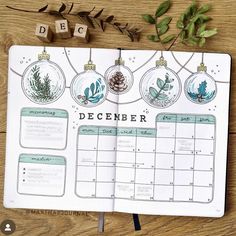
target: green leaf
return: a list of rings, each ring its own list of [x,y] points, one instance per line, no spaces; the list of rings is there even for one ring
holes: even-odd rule
[[[158,93],[156,89],[152,87],[150,87],[149,90],[150,95],[154,98],[156,98],[156,97]]]
[[[166,17],[164,18],[157,24],[156,25],[157,28],[161,28],[163,25],[167,25],[171,22],[172,18],[173,17]]]
[[[175,38],[175,35],[171,34],[173,35],[170,35],[166,37],[162,40],[160,41],[164,44],[169,43],[171,41]]]
[[[212,18],[203,14],[200,14],[198,18],[198,22],[199,20],[198,24],[200,21],[200,23],[204,23],[211,20]]]
[[[148,35],[147,38],[151,41],[155,42],[159,42],[160,41],[158,37],[159,36],[153,35]]]
[[[208,12],[211,8],[211,5],[209,4],[205,4],[203,5],[199,8],[197,12],[201,14]]]
[[[182,13],[179,18],[180,21],[183,22],[184,22],[186,18],[186,14],[184,13]]]
[[[164,34],[168,31],[169,27],[168,25],[163,25],[159,30],[158,35],[159,33],[159,37],[160,36]]]
[[[193,3],[189,6],[185,12],[186,17],[189,18],[195,14],[197,10],[197,5],[195,1],[193,1]]]
[[[201,38],[199,41],[199,44],[197,44],[201,47],[203,47],[205,45],[206,41],[206,39],[205,38]]]
[[[180,34],[180,38],[182,41],[183,42],[185,40],[186,36],[186,31],[182,31]]]
[[[195,24],[194,23],[190,23],[188,29],[188,35],[190,36],[194,35],[195,29]]]
[[[193,36],[187,39],[188,44],[189,44],[193,46],[197,46],[199,41],[199,38],[193,37]]]
[[[204,30],[205,32],[206,27],[206,24],[202,24],[199,28],[198,27],[197,34],[195,35],[200,36],[200,35]]]
[[[143,14],[142,17],[147,23],[154,24],[156,23],[155,19],[149,14]]]
[[[190,6],[191,15],[193,15],[197,12],[197,8],[198,8],[196,3],[194,0],[193,2]]]
[[[157,9],[156,12],[155,16],[158,17],[159,17],[166,13],[170,7],[171,5],[171,4],[170,0],[169,0],[162,2]]]
[[[217,29],[216,28],[211,30],[206,30],[201,33],[200,36],[201,37],[207,38],[210,37],[215,36],[213,35],[217,34]]]
[[[184,29],[184,23],[180,20],[178,20],[176,24],[177,28],[182,29]]]
[[[165,82],[159,78],[158,77],[156,84],[157,82],[157,86],[161,89],[163,88]]]

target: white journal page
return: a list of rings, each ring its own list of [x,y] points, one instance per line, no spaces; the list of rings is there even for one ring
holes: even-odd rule
[[[168,52],[144,51],[129,50],[122,52],[123,60],[134,76],[134,82],[131,90],[119,96],[119,113],[124,115],[128,119],[118,121],[117,139],[115,199],[115,211],[134,213],[160,215],[175,215],[221,217],[224,213],[227,148],[229,95],[230,81],[231,57],[226,54],[204,53]]]
[[[117,95],[109,93],[108,83],[104,77],[106,70],[115,64],[118,54],[118,50],[102,49],[75,48],[66,48],[13,46],[9,52],[8,104],[6,161],[4,199],[4,206],[11,208],[28,208],[95,211],[113,211],[113,206],[115,171],[115,159],[116,137],[113,133],[117,122],[115,118],[117,111]]]

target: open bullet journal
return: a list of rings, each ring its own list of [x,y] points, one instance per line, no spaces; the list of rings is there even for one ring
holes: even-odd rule
[[[231,61],[229,54],[155,51],[151,50],[134,50],[45,47],[27,46],[12,46],[9,52],[8,100],[7,115],[7,137],[4,200],[4,206],[8,208],[27,208],[110,212],[114,211],[131,213],[161,215],[175,215],[221,217],[224,213],[226,178],[228,119]]]

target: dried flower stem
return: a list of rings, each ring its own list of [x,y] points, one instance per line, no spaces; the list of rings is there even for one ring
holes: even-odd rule
[[[5,6],[8,8],[12,10],[28,13],[42,13],[60,17],[66,19],[66,15],[76,16],[84,23],[93,28],[95,28],[95,24],[104,31],[105,31],[105,25],[108,24],[121,33],[128,36],[129,37],[131,41],[138,41],[140,37],[141,31],[142,30],[138,28],[133,26],[128,23],[124,24],[122,24],[114,20],[116,18],[112,15],[108,16],[104,18],[102,15],[104,9],[102,9],[94,15],[90,14],[95,11],[95,6],[92,10],[88,11],[82,11],[74,13],[71,12],[73,8],[74,4],[75,3],[71,3],[70,8],[66,13],[65,11],[67,6],[63,3],[58,11],[53,10],[47,11],[48,5],[45,6],[38,10],[39,11],[34,10],[30,10],[18,8],[10,6]]]

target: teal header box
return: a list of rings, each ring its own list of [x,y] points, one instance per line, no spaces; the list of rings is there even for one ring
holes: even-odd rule
[[[22,163],[28,163],[41,164],[58,165],[65,165],[66,163],[65,158],[61,156],[48,155],[40,154],[21,154],[19,158],[19,162]]]
[[[23,108],[21,111],[21,116],[41,117],[46,117],[63,118],[68,118],[68,112],[65,110],[58,109],[40,108]]]

